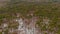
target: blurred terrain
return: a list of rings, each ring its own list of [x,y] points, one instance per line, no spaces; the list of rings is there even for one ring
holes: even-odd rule
[[[0,0],[1,6],[4,6],[0,8],[0,32],[2,34],[2,31],[4,34],[20,34],[16,32],[20,32],[21,29],[20,29],[20,26],[22,28],[23,31],[25,30],[23,30],[26,27],[26,30],[27,31],[26,34],[30,33],[30,32],[33,33],[33,32],[30,31],[39,31],[37,32],[38,34],[60,34],[60,0]],[[23,25],[21,25],[22,23]],[[29,28],[31,29],[29,30]],[[20,21],[20,20],[22,20]],[[19,30],[17,31],[17,30]],[[6,3],[6,4],[5,3]],[[22,22],[21,22],[22,21]],[[23,23],[24,23],[24,24]],[[4,24],[5,24],[5,25]],[[23,27],[23,28],[22,28]],[[34,28],[35,28],[35,29]],[[12,33],[11,32],[12,32]],[[35,34],[36,34],[36,33]]]
[[[4,6],[11,0],[0,0],[0,7]]]

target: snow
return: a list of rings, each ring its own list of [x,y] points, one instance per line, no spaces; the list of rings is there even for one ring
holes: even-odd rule
[[[19,23],[18,30],[18,31],[22,31],[17,33],[19,34],[23,34],[21,33],[28,34],[35,34],[35,28],[33,27],[27,28],[29,27],[25,27],[24,22],[22,19],[22,18],[15,20]],[[30,24],[29,26],[31,26]],[[32,24],[32,23],[31,22],[31,24]],[[22,26],[23,26],[23,27],[22,28]]]
[[[4,27],[8,27],[8,24],[4,23],[3,26]]]

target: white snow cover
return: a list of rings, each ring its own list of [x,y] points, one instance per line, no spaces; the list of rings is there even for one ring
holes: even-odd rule
[[[16,19],[17,22],[19,23],[18,30],[19,31],[18,34],[35,34],[35,28],[33,27],[27,28],[29,27],[25,27],[24,22],[21,17],[20,19]],[[30,25],[29,24],[29,26],[30,26]]]

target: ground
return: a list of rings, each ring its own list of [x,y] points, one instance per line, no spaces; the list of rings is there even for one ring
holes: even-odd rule
[[[41,34],[60,34],[60,4],[58,3],[39,3],[41,4],[33,3],[26,3],[28,2],[24,3],[26,2],[20,2],[22,3],[10,4],[9,4],[5,7],[0,8],[0,31],[1,33],[0,34],[1,34],[5,33],[3,34],[38,34],[36,33]],[[32,33],[32,31],[33,31],[33,32]],[[23,32],[24,32],[25,33],[23,33]],[[2,32],[3,32],[3,33],[2,33]]]

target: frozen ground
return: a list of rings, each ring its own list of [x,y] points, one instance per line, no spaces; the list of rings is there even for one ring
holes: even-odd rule
[[[27,25],[24,25],[24,21],[22,19],[22,18],[15,20],[19,23],[18,30],[19,31],[21,31],[17,33],[20,34],[35,34],[35,26],[32,24],[34,24],[33,20],[31,20],[32,22],[28,25],[27,26],[29,27],[24,27]],[[35,19],[34,21],[36,21]],[[32,25],[32,26],[31,27],[31,25]]]

